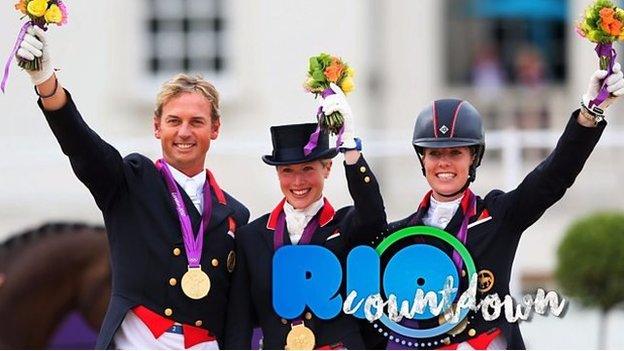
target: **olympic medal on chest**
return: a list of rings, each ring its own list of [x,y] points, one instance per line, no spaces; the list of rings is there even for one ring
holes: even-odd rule
[[[210,279],[206,273],[201,270],[201,266],[197,267],[189,267],[187,271],[183,276],[181,282],[181,287],[185,295],[192,299],[199,299],[203,298],[207,296],[211,286]]]
[[[290,331],[287,336],[285,349],[290,350],[310,350],[314,349],[315,343],[315,336],[313,332],[302,323],[298,325],[293,325]]]

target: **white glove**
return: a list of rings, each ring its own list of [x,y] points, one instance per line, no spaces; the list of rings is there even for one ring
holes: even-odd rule
[[[35,71],[26,70],[30,77],[33,84],[37,85],[42,83],[49,79],[54,73],[45,37],[45,32],[38,26],[34,25],[29,27],[22,41],[16,54],[20,58],[27,61],[32,61],[37,57],[41,57],[41,70]]]
[[[624,75],[622,72],[620,64],[616,62],[613,67],[613,72],[606,80],[606,87],[611,96],[598,106],[603,109],[607,107],[618,97],[624,94]],[[583,104],[587,107],[589,107],[589,103],[598,96],[599,91],[601,87],[601,80],[605,78],[607,74],[607,70],[596,70],[591,77],[587,91],[582,98]]]
[[[320,106],[322,111],[325,115],[329,115],[335,112],[339,112],[342,116],[344,120],[344,124],[342,138],[342,144],[338,146],[345,149],[356,149],[356,144],[355,139],[356,137],[352,111],[350,106],[347,101],[344,93],[340,87],[331,82],[330,87],[333,90],[335,94],[328,96],[320,101]]]

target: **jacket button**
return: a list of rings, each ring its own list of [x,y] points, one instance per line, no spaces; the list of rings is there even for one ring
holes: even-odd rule
[[[360,170],[361,173],[365,173],[366,172],[366,168],[365,166],[361,166],[359,170]]]
[[[211,263],[213,267],[217,267],[219,265],[219,261],[215,258],[216,259],[212,259]]]
[[[286,319],[282,318],[281,321],[281,323],[285,325],[289,323],[288,322]]]
[[[364,176],[364,181],[365,183],[369,183],[371,180],[372,179],[368,176],[366,176],[365,178]]]
[[[169,285],[174,286],[177,284],[177,280],[174,278],[170,278],[169,281]]]
[[[203,323],[202,320],[198,320],[196,321],[195,322],[195,326],[199,327],[202,326]]]
[[[463,269],[462,268],[461,275],[463,277],[467,276],[466,275],[466,271]]]
[[[312,314],[310,312],[306,312],[305,314],[305,318],[306,320],[310,320],[312,318]]]
[[[468,335],[471,337],[474,337],[476,335],[476,331],[475,329],[471,329],[468,331]]]
[[[167,308],[164,310],[164,314],[167,316],[171,316],[173,314],[173,310],[171,308]]]
[[[181,250],[178,248],[174,248],[173,251],[173,255],[175,256],[179,256],[181,254]]]

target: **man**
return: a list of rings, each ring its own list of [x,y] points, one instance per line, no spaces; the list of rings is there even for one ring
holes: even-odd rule
[[[88,187],[103,215],[108,234],[111,255],[113,287],[111,300],[97,343],[96,348],[167,349],[218,349],[222,337],[231,275],[235,264],[234,235],[236,228],[247,223],[249,212],[242,204],[220,189],[211,173],[203,168],[211,141],[218,137],[220,127],[219,98],[214,86],[200,78],[178,75],[164,85],[158,95],[153,124],[155,137],[161,140],[163,158],[155,163],[140,154],[132,154],[122,159],[118,151],[99,137],[82,119],[69,93],[61,87],[54,73],[43,32],[39,27],[30,27],[16,55],[27,60],[41,57],[42,70],[28,72],[40,98],[38,102],[64,154],[68,156],[78,178]]]

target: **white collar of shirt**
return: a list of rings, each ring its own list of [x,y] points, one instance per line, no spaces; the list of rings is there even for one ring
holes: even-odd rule
[[[458,208],[462,200],[463,196],[457,199],[448,202],[444,202],[438,201],[432,196],[430,198],[430,205],[426,215],[423,218],[423,223],[429,226],[436,227],[442,229],[446,228],[446,227],[454,215]]]
[[[296,209],[286,201],[284,205],[285,218],[288,231],[292,244],[297,244],[299,241],[307,224],[318,212],[324,206],[324,199],[322,197],[304,209]]]
[[[169,166],[170,169],[175,181],[183,188],[199,212],[202,213],[203,207],[203,189],[206,179],[206,170],[202,170],[201,172],[191,178],[173,167]]]

